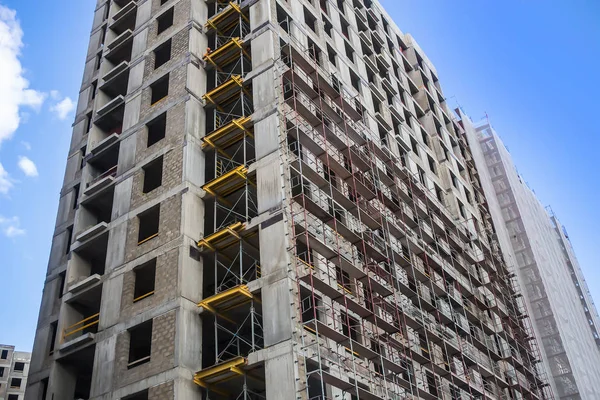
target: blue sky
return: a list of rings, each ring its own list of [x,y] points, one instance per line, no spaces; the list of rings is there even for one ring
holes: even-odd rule
[[[3,167],[0,171],[0,297],[0,343],[13,344],[19,349],[30,350],[32,346],[60,191],[62,183],[74,115],[67,97],[76,103],[82,76],[84,62],[88,44],[95,0],[69,0],[47,1],[21,0],[0,0],[0,163]],[[14,10],[23,34],[18,68],[11,57],[18,48],[18,30],[7,8]],[[5,136],[12,130],[8,121],[14,120],[16,102],[21,103],[18,109],[20,124],[10,139]],[[37,176],[30,163],[24,162],[29,176],[19,166],[20,157],[25,157],[35,165]],[[23,77],[29,82],[18,84],[19,76]],[[60,114],[57,107],[60,102],[62,106]]]
[[[596,205],[600,192],[599,181],[600,131],[594,120],[600,105],[596,91],[600,89],[600,2],[593,0],[545,1],[381,0],[402,31],[412,33],[436,67],[449,104],[459,103],[474,120],[482,119],[487,111],[493,125],[508,146],[521,172],[545,205],[549,203],[568,230],[593,295],[600,302],[600,271],[595,260],[600,259],[600,208]],[[14,344],[21,350],[31,350],[70,136],[73,113],[66,98],[77,101],[95,0],[0,0],[0,33],[0,165],[0,305],[0,343]],[[3,45],[2,35],[16,36],[5,27],[12,19],[5,9],[15,10],[23,33],[18,65],[5,62],[7,55],[14,54],[14,47]],[[9,86],[20,94],[8,96],[7,68],[28,81],[28,85]],[[9,121],[11,107],[18,107],[19,123],[11,138],[6,137],[13,129],[4,121]]]

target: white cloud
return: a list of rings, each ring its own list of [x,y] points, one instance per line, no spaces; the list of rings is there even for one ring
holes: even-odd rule
[[[15,216],[8,218],[4,217],[0,215],[0,228],[3,234],[7,237],[12,238],[18,236],[25,235],[26,231],[20,227],[20,222],[19,217]]]
[[[30,143],[25,141],[21,141],[22,146],[28,151],[30,151],[32,148]]]
[[[26,176],[31,177],[36,177],[38,176],[38,172],[37,168],[35,164],[32,160],[25,156],[19,156],[18,167],[24,172]]]
[[[59,100],[61,96],[59,91],[57,90],[51,90],[50,93],[50,97],[54,100]]]
[[[50,110],[55,113],[57,117],[61,120],[65,120],[71,112],[75,109],[75,104],[70,97],[65,97],[64,99],[56,103],[50,107]]]
[[[0,5],[0,61],[0,108],[0,143],[12,137],[22,121],[20,107],[29,107],[38,112],[47,95],[29,88],[29,82],[23,77],[24,71],[19,58],[21,54],[23,32],[17,19],[15,11],[4,6]]]
[[[0,194],[8,194],[9,190],[13,187],[12,179],[10,177],[8,173],[4,168],[0,162]]]

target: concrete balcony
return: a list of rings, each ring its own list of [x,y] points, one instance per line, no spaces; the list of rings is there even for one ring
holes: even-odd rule
[[[118,11],[114,14],[112,18],[112,22],[108,28],[118,33],[121,33],[127,30],[134,30],[135,28],[136,17],[137,9],[137,1],[131,1],[126,4]]]
[[[378,67],[376,58],[374,54],[370,54],[372,55],[364,55],[363,60],[365,64],[370,70],[373,74],[377,74],[379,73],[379,69]]]
[[[384,89],[393,94],[397,94],[398,92],[396,85],[395,85],[389,77],[386,77],[382,79],[382,85]]]
[[[123,95],[119,95],[108,102],[97,110],[97,114],[99,118],[102,117],[106,116],[118,109],[120,107],[124,105],[125,101],[124,97]]]
[[[116,37],[107,45],[107,49],[112,53],[115,53],[126,46],[130,41],[133,41],[133,32],[130,28]]]
[[[84,195],[89,196],[94,194],[104,189],[113,184],[115,179],[117,170],[117,166],[115,166],[108,170],[94,179],[88,183],[87,187],[84,192]]]
[[[73,283],[69,285],[68,289],[68,293],[72,293],[71,294],[79,292],[91,287],[98,283],[101,279],[101,275],[97,274],[94,274],[90,276]]]
[[[396,135],[396,139],[398,143],[404,151],[409,152],[412,150],[410,139],[411,136],[409,128],[404,124],[402,124],[399,130]]]
[[[103,76],[103,82],[99,88],[101,90],[109,96],[114,97],[126,94],[129,77],[129,62],[125,61],[122,61]]]
[[[381,30],[377,29],[376,30],[372,30],[371,33],[374,44],[378,45],[378,46],[382,47],[386,46],[385,35]]]
[[[357,7],[355,7],[354,10],[357,21],[358,20],[364,24],[368,24],[367,14],[365,10],[361,8]]]
[[[102,222],[90,227],[77,235],[76,238],[76,242],[80,242],[83,243],[93,237],[101,233],[106,230],[107,230],[108,226],[109,225],[105,222]]]

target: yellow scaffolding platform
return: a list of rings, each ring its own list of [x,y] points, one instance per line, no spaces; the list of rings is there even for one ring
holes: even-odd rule
[[[239,285],[237,286],[209,297],[201,301],[198,306],[203,308],[215,314],[223,313],[238,306],[242,305],[253,299],[254,297],[246,285]]]
[[[214,66],[216,69],[221,70],[220,66],[227,65],[236,60],[239,59],[239,51],[242,51],[244,55],[250,60],[250,56],[243,47],[244,43],[239,37],[234,37],[226,43],[215,50],[204,55],[203,59],[209,64]]]
[[[206,248],[212,251],[222,250],[242,239],[242,233],[245,228],[245,223],[237,222],[210,235],[198,241],[197,245],[202,248]]]
[[[203,95],[202,98],[205,102],[218,106],[218,105],[226,102],[233,96],[238,93],[238,90],[243,88],[243,78],[239,75],[232,75],[229,79],[220,85]]]
[[[247,360],[243,357],[238,357],[229,361],[209,367],[198,372],[194,376],[194,383],[200,386],[211,390],[213,386],[233,378],[244,375],[243,367],[247,365]]]
[[[241,140],[246,136],[253,138],[250,128],[252,122],[250,117],[243,117],[234,120],[227,124],[212,132],[208,135],[202,138],[203,143],[202,148],[208,147],[219,150],[223,150]]]
[[[210,18],[206,23],[205,26],[208,32],[213,31],[219,32],[226,31],[239,22],[239,18],[240,16],[249,24],[249,19],[242,11],[241,7],[233,2],[230,2],[228,6],[219,13]]]
[[[235,192],[245,186],[248,181],[248,169],[242,165],[214,179],[202,186],[202,189],[214,196],[223,198]]]

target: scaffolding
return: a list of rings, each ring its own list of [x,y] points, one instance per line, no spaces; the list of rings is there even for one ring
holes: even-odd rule
[[[500,253],[476,172],[471,171],[469,150],[460,123],[444,114],[444,121],[436,121],[437,128],[449,130],[464,152],[465,158],[460,161],[469,169],[483,225],[469,219],[456,220],[457,206],[427,187],[420,173],[411,171],[405,157],[390,149],[388,136],[369,131],[365,122],[369,117],[380,121],[380,115],[370,115],[325,67],[317,45],[297,39],[292,32],[302,32],[303,28],[284,16],[280,19],[281,59],[279,65],[283,100],[280,124],[285,132],[282,144],[283,164],[289,166],[288,180],[291,191],[289,215],[300,319],[302,324],[300,351],[305,369],[304,385],[299,396],[308,399],[330,399],[346,395],[362,399],[528,399],[552,399],[539,368],[539,354],[517,291]],[[432,102],[434,98],[426,87],[421,88]]]
[[[257,228],[247,225],[257,214],[255,173],[250,169],[255,157],[252,115],[252,87],[244,78],[252,68],[249,47],[244,38],[249,32],[248,8],[236,2],[217,1],[205,26],[210,45],[203,57],[208,75],[208,91],[203,97],[207,114],[207,129],[202,141],[202,148],[206,154],[206,182],[203,186],[205,207],[213,213],[207,212],[204,237],[199,240],[197,245],[204,262],[204,299],[197,305],[201,308],[204,322],[203,349],[203,369],[196,373],[193,381],[203,388],[207,399],[235,399],[252,400],[265,399],[264,374],[260,365],[249,365],[248,356],[264,347],[260,290],[249,286],[260,277],[260,271]]]
[[[322,50],[302,33],[306,29],[278,11],[280,58],[275,61],[276,87],[280,87],[280,155],[288,193],[284,220],[290,233],[291,276],[295,281],[295,310],[299,322],[295,337],[299,371],[298,399],[455,399],[550,400],[539,365],[539,355],[526,312],[513,279],[502,258],[478,177],[460,124],[439,105],[441,92],[423,73],[417,53],[402,55],[403,59],[416,58],[406,78],[417,101],[414,111],[388,92],[389,116],[380,104],[374,114],[363,108],[353,88],[347,88],[327,67]],[[248,11],[242,3],[217,1],[205,28],[211,45],[204,56],[210,87],[204,97],[209,123],[202,147],[206,154],[206,184],[202,187],[207,208],[206,233],[197,243],[205,265],[204,298],[200,303],[205,324],[203,343],[203,368],[193,379],[210,398],[265,399],[264,367],[250,360],[264,347],[260,285],[255,282],[261,275],[257,225],[252,220],[257,214],[252,87],[246,77],[251,68]],[[432,189],[408,156],[413,136],[429,134],[440,163],[440,173],[452,176],[450,163],[458,163],[475,192],[476,216],[465,217],[455,198]],[[372,54],[368,79],[373,90],[380,89],[389,78],[384,57]],[[462,151],[453,161],[444,155],[451,151],[441,138],[445,131]],[[368,122],[376,121],[378,132],[370,131]],[[406,119],[417,121],[410,127]]]

